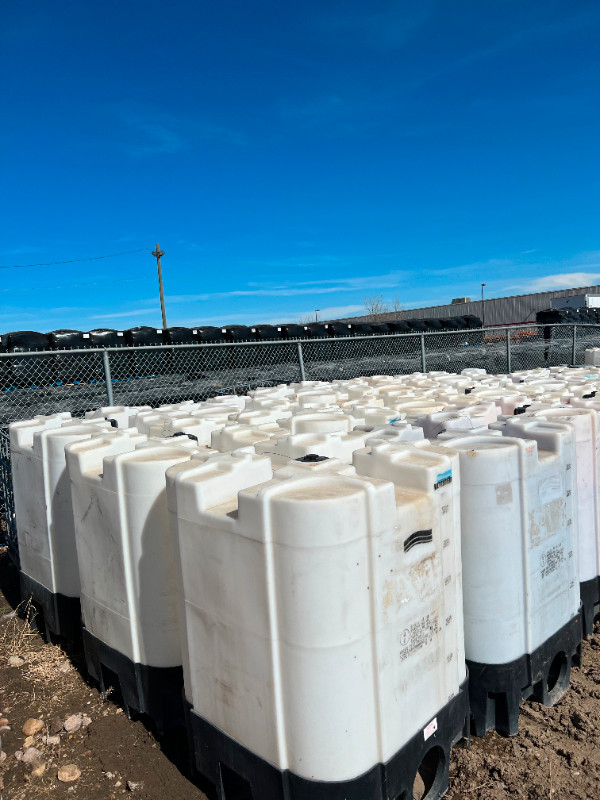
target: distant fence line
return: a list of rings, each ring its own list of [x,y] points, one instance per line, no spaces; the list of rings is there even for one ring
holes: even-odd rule
[[[585,348],[600,345],[600,325],[561,325],[550,326],[530,325],[440,332],[276,341],[96,348],[92,349],[0,353],[0,544],[8,544],[12,559],[18,561],[13,499],[8,425],[16,420],[68,410],[74,416],[83,416],[86,411],[109,405],[156,406],[188,400],[199,401],[218,394],[245,393],[259,386],[305,381],[329,381],[381,374],[403,374],[432,371],[460,372],[466,368],[481,368],[492,374],[550,366],[583,364]]]

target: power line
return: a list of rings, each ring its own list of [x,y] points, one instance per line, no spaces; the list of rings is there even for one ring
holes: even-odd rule
[[[91,261],[117,257],[142,252],[151,252],[151,248],[140,248],[140,249],[105,255],[93,257],[89,257],[77,259],[73,259],[62,261],[47,262],[21,265],[0,265],[0,269],[11,269],[58,265]]]
[[[119,279],[115,280],[111,278],[87,283],[64,284],[53,286],[39,286],[16,288],[0,289],[0,292],[34,291],[41,290],[57,289],[98,285],[102,285],[106,282],[110,282],[110,284],[124,282],[130,282],[137,281],[141,279],[146,279],[148,275],[140,275],[125,279]]]

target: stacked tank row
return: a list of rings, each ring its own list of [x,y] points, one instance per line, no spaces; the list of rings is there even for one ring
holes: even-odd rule
[[[235,325],[225,327],[205,326],[196,328],[174,327],[164,329],[142,326],[122,331],[111,329],[97,329],[86,333],[75,330],[58,330],[46,334],[33,331],[19,331],[1,334],[2,351],[13,352],[40,350],[80,349],[127,346],[146,346],[172,344],[233,343],[240,341],[277,341],[293,339],[320,338],[361,335],[379,335],[393,333],[409,333],[448,330],[463,330],[481,327],[481,320],[473,314],[445,319],[435,319],[396,321],[381,323],[369,323],[317,322],[308,324],[262,325],[251,326]]]
[[[257,348],[225,351],[221,348],[203,352],[200,358],[198,352],[183,349],[167,350],[153,350],[149,348],[166,345],[233,344],[237,342],[292,341],[299,339],[327,340],[331,338],[365,336],[399,333],[463,330],[481,327],[480,319],[471,316],[452,319],[382,323],[313,323],[309,325],[272,325],[189,328],[174,327],[163,330],[144,326],[121,331],[110,329],[99,329],[88,332],[72,330],[59,330],[46,334],[33,331],[19,331],[3,334],[0,338],[0,352],[28,354],[22,358],[0,359],[0,388],[39,387],[64,384],[91,383],[104,380],[104,366],[101,355],[55,353],[46,355],[48,351],[82,350],[115,347],[138,348],[133,352],[129,351],[111,365],[112,380],[126,380],[139,377],[180,374],[191,380],[198,378],[205,372],[219,370],[233,366],[254,366],[292,360],[295,355],[280,348],[267,354]],[[329,360],[346,357],[342,347],[333,343],[320,356]],[[31,352],[41,353],[32,358]]]
[[[194,765],[216,787],[219,800],[303,800],[307,798],[383,800],[412,797],[416,779],[426,800],[441,797],[448,785],[448,751],[468,730],[469,703],[473,733],[516,734],[522,698],[553,705],[568,690],[571,667],[579,664],[581,637],[590,634],[600,610],[600,374],[592,351],[584,368],[553,367],[492,376],[478,369],[289,384],[255,389],[243,397],[232,395],[156,408],[105,407],[76,420],[64,413],[12,424],[10,432],[23,592],[41,609],[49,635],[75,636],[81,625],[88,672],[104,687],[119,682],[126,707],[151,715],[159,730],[185,718]]]
[[[540,311],[536,313],[536,323],[546,325],[567,324],[571,325],[576,324],[588,324],[595,325],[600,324],[600,308],[583,307],[578,309],[566,308],[553,308]]]

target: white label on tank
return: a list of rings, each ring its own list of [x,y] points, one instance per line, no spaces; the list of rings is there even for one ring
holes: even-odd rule
[[[123,332],[117,332],[117,336],[121,336],[122,337],[124,335]]]
[[[88,333],[83,333],[83,337],[84,339],[86,338],[90,338],[90,334]]]
[[[415,652],[432,643],[433,639],[439,631],[437,616],[427,614],[426,616],[403,631],[400,637],[400,644],[402,648],[399,655],[402,662]]]
[[[427,741],[438,729],[438,725],[437,718],[435,718],[423,729],[424,736],[424,740]]]
[[[193,329],[192,332],[195,335],[197,335],[198,331],[197,329]]]
[[[449,469],[444,472],[438,473],[434,487],[436,490],[447,484],[451,483],[452,479],[452,469]]]
[[[541,575],[543,579],[558,569],[561,564],[565,561],[564,554],[564,550],[562,545],[556,545],[545,553],[540,556],[540,564],[542,568]]]

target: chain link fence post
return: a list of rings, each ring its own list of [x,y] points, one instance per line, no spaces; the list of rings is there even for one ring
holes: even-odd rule
[[[510,373],[512,371],[511,364],[511,335],[509,327],[506,330],[506,353],[507,373]]]
[[[299,340],[297,343],[297,353],[300,372],[301,381],[306,381],[305,369],[303,355],[302,345]]]
[[[106,348],[103,352],[103,364],[105,384],[106,384],[107,402],[108,406],[114,406],[112,381],[111,377],[111,373],[108,350],[107,352]]]
[[[571,364],[573,367],[576,366],[576,359],[577,329],[577,325],[573,325],[572,336],[572,353]]]
[[[426,374],[426,359],[425,342],[425,338],[423,333],[420,337],[421,359],[421,371]]]

